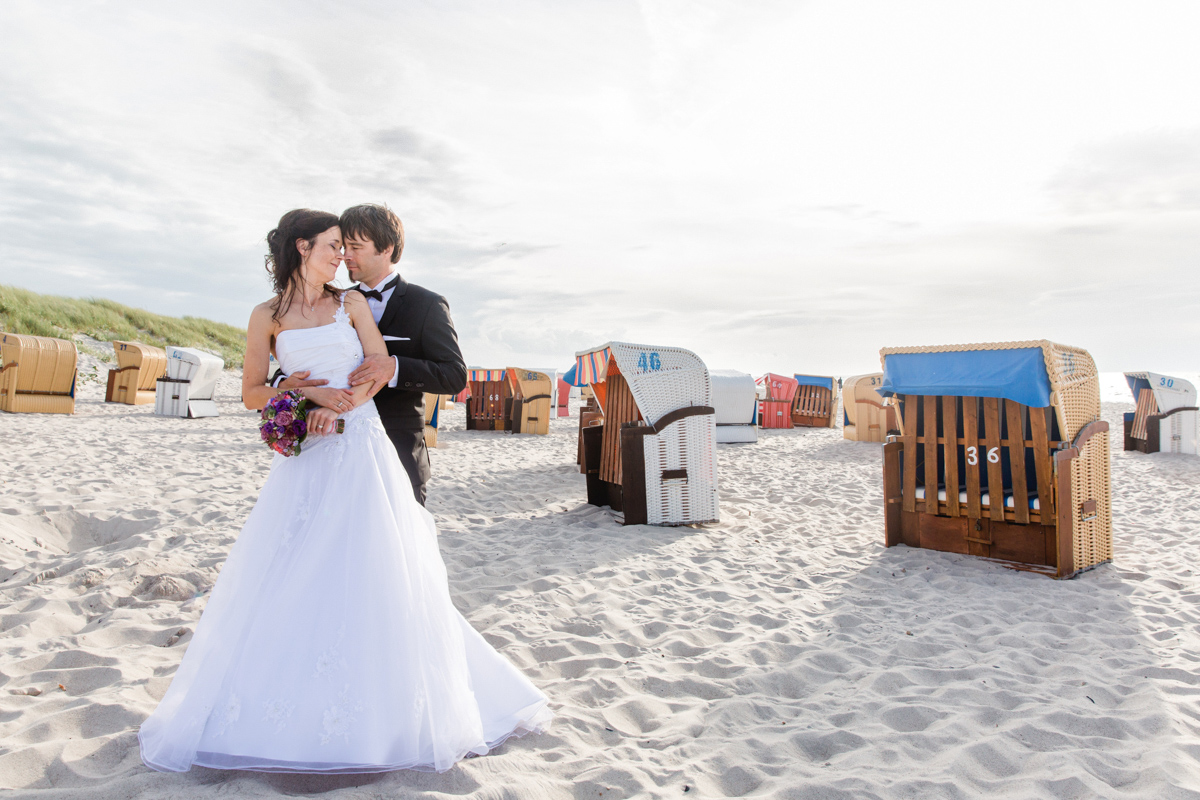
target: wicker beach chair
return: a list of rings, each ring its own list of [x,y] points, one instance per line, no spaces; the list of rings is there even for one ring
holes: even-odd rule
[[[217,381],[224,368],[224,361],[218,356],[191,348],[168,346],[165,350],[167,358],[166,375],[157,379],[155,397],[155,415],[194,418],[219,416],[214,397]]]
[[[1124,414],[1124,451],[1134,450],[1146,453],[1164,452],[1197,455],[1198,425],[1197,390],[1191,383],[1183,379],[1150,372],[1124,373],[1137,404],[1136,412]]]
[[[883,372],[847,377],[842,385],[843,423],[843,439],[858,441],[882,442],[889,431],[896,430],[895,413],[894,409],[884,404],[884,399],[878,392],[883,380]]]
[[[756,421],[757,407],[756,382],[750,374],[731,370],[716,370],[709,372],[712,389],[712,405],[715,411],[716,439],[717,443],[753,443],[758,441]]]
[[[166,374],[167,358],[164,349],[133,342],[112,341],[119,368],[109,370],[105,402],[115,402],[131,404],[155,404],[157,380]]]
[[[553,385],[551,377],[543,372],[520,368],[508,367],[505,371],[510,387],[512,397],[511,420],[508,428],[513,434],[524,433],[545,435],[549,433],[549,425]]]
[[[73,414],[75,409],[75,395],[78,356],[75,342],[47,337],[5,333],[0,336],[0,410],[15,413],[50,413]]]
[[[468,385],[469,395],[466,414],[466,430],[502,431],[511,429],[512,405],[512,389],[503,369],[482,369],[474,368],[468,370]]]
[[[442,401],[447,396],[424,393],[424,418],[425,422],[424,433],[427,447],[436,448],[437,443],[440,412],[443,406]]]
[[[793,428],[792,411],[798,385],[794,378],[772,373],[767,373],[755,381],[758,387],[758,425],[762,428]]]
[[[884,447],[884,491],[887,547],[900,544],[999,559],[1010,565],[1062,578],[1111,560],[1112,546],[1108,423],[1100,420],[1099,378],[1093,360],[1085,350],[1042,341],[881,350],[885,376],[880,391],[898,411],[899,436],[889,436]]]
[[[833,377],[796,374],[794,378],[798,384],[791,412],[793,427],[824,427],[835,428],[837,423],[838,397],[838,381]]]
[[[623,343],[611,343],[577,354],[576,383],[592,387],[604,424],[584,427],[581,416],[582,471],[587,475],[588,503],[608,507],[623,514],[623,524],[683,525],[718,521],[715,421],[709,374],[702,360],[688,350]]]

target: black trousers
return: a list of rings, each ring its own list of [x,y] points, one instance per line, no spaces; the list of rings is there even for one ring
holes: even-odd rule
[[[389,419],[385,417],[381,419],[387,434],[397,451],[399,458],[410,478],[416,500],[424,507],[427,494],[427,485],[431,475],[430,460],[425,440],[423,418],[420,427],[414,429],[410,420]]]

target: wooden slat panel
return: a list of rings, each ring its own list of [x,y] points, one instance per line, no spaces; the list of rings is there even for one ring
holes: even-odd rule
[[[897,396],[897,402],[903,401],[905,405],[902,440],[904,444],[903,457],[903,501],[902,506],[905,511],[915,512],[916,467],[917,461],[917,407],[921,400],[920,396]]]
[[[924,438],[924,457],[925,507],[926,513],[937,514],[939,509],[938,500],[938,475],[937,468],[938,464],[937,441],[937,397],[930,395],[923,398],[923,405],[924,417],[922,425],[922,431]]]
[[[1147,420],[1150,415],[1157,413],[1157,404],[1152,389],[1144,388],[1139,392],[1132,431],[1132,436],[1136,439],[1147,439]]]
[[[979,456],[981,444],[978,433],[978,410],[976,397],[963,397],[964,448],[964,456],[967,460],[966,464],[967,516],[978,520],[982,517],[981,504],[981,492],[979,474]],[[971,464],[972,447],[973,449],[975,464]]]
[[[948,512],[951,516],[960,516],[958,469],[957,452],[958,441],[957,434],[957,397],[947,396],[942,398],[943,426],[944,480],[946,489]]]
[[[813,386],[800,386],[797,392],[793,410],[795,414],[807,416],[828,416],[832,394],[828,388]]]
[[[987,462],[988,490],[990,502],[989,509],[989,519],[1004,522],[1004,499],[1002,466],[998,458],[994,461],[988,457],[991,452],[999,453],[1001,445],[1000,410],[1001,399],[995,398],[983,398],[985,431],[984,438],[984,446],[980,448],[980,460]]]
[[[1040,408],[1030,408],[1031,432],[1034,450],[1036,482],[1039,496],[1040,518],[1043,524],[1052,525],[1055,519],[1052,487],[1052,455],[1048,438],[1047,410]]]
[[[606,380],[606,407],[600,475],[601,480],[622,485],[621,430],[623,424],[641,419],[634,398],[623,375],[611,373]]]
[[[1028,524],[1030,519],[1025,458],[1025,420],[1026,406],[1012,401],[1006,401],[1010,465],[1015,521],[1020,524]]]

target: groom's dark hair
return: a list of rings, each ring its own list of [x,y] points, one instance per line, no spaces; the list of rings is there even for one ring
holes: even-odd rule
[[[368,239],[372,241],[378,254],[392,245],[391,263],[396,263],[400,258],[404,245],[404,234],[403,225],[397,215],[385,206],[373,204],[360,204],[347,209],[340,216],[340,226],[343,238]]]

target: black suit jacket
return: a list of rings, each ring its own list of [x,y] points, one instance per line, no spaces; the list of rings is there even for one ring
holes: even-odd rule
[[[408,283],[401,276],[377,326],[385,337],[385,343],[389,354],[397,357],[398,367],[396,388],[383,388],[374,398],[381,417],[389,426],[424,430],[424,393],[457,394],[466,387],[467,372],[446,298],[420,286]]]

